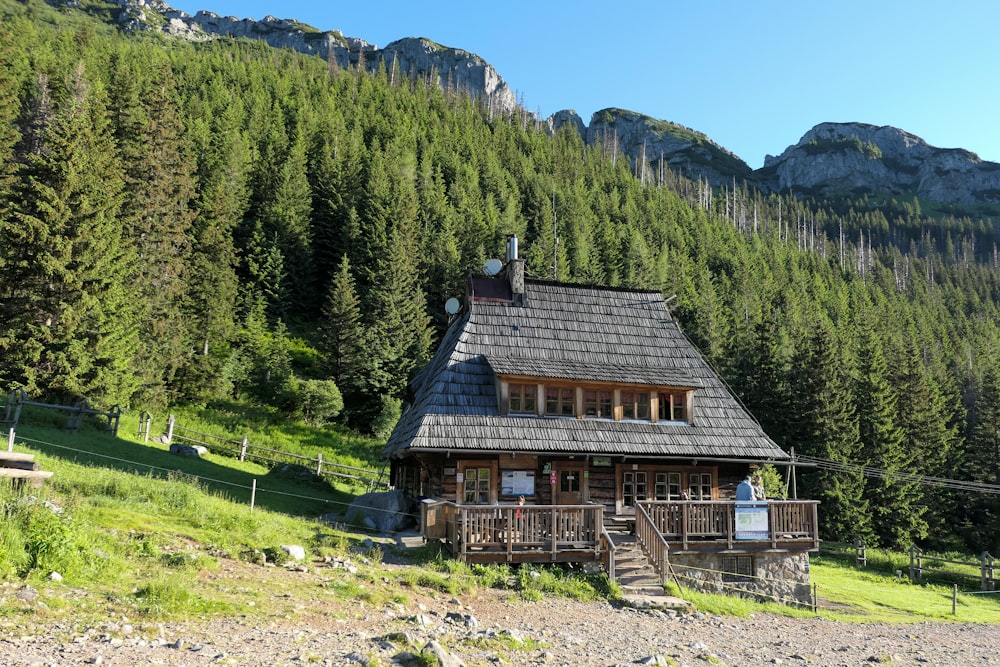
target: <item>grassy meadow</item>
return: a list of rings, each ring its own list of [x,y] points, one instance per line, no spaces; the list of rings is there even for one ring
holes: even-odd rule
[[[364,602],[367,606],[400,605],[421,596],[474,594],[478,588],[503,589],[514,599],[530,602],[557,596],[614,603],[622,591],[605,577],[556,568],[464,565],[447,557],[436,544],[404,549],[394,536],[370,535],[339,522],[320,522],[320,516],[341,517],[351,499],[365,488],[300,479],[216,453],[196,459],[170,454],[165,445],[138,439],[138,416],[123,419],[117,438],[103,433],[101,424],[88,424],[77,434],[62,431],[60,417],[26,413],[16,433],[15,450],[34,453],[42,468],[55,473],[41,488],[16,489],[8,483],[0,484],[0,614],[0,628],[67,617],[79,624],[117,614],[150,620],[219,615],[288,616],[300,600],[323,602],[323,613],[337,615],[341,603]],[[868,568],[860,569],[845,555],[821,553],[812,557],[811,572],[820,603],[818,610],[798,609],[741,598],[675,591],[703,612],[736,615],[766,612],[793,616],[814,615],[850,622],[956,621],[1000,624],[1000,599],[995,595],[974,594],[979,582],[956,574],[962,592],[952,615],[952,582],[913,584],[895,574],[908,563],[907,555],[869,552]],[[342,461],[358,467],[375,468],[381,443],[346,432],[283,425],[265,416],[253,421],[243,414],[216,415],[194,409],[177,415],[191,429],[238,439],[244,435],[266,447]],[[304,546],[313,563],[339,561],[353,564],[333,576],[280,578],[281,596],[269,595],[269,579],[287,574],[281,544]],[[37,590],[44,605],[19,603],[13,593],[26,585]]]

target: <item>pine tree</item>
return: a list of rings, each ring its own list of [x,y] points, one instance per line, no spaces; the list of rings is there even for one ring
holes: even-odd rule
[[[50,117],[46,110],[33,143],[39,150],[28,155],[25,180],[12,220],[4,221],[0,234],[8,239],[6,265],[16,268],[15,298],[5,302],[2,317],[13,333],[3,355],[14,377],[29,393],[70,399],[85,398],[94,403],[127,401],[136,389],[130,370],[138,346],[134,306],[127,283],[134,270],[134,255],[125,242],[119,217],[122,203],[123,178],[115,153],[101,90],[89,84],[80,65],[72,73],[65,101]]]
[[[904,550],[926,536],[928,527],[925,519],[926,507],[922,502],[921,486],[910,477],[913,470],[913,455],[904,445],[904,433],[896,424],[898,413],[897,398],[889,381],[889,371],[882,349],[880,336],[870,324],[861,327],[859,354],[859,371],[856,392],[856,402],[863,459],[866,465],[883,473],[867,479],[865,495],[871,506],[874,532],[882,546]]]
[[[362,361],[364,352],[361,312],[348,257],[344,255],[327,295],[320,327],[320,340],[319,347],[325,358],[327,376],[332,379],[343,392],[349,392],[356,389],[357,380],[363,367]]]
[[[991,485],[1000,485],[1000,366],[994,361],[985,370],[974,406],[974,421],[965,451],[962,472],[963,479]],[[1000,553],[1000,494],[981,494],[969,498],[968,520],[963,528],[967,543],[977,545],[993,554]]]
[[[116,141],[125,170],[125,197],[122,213],[131,241],[139,256],[135,281],[139,299],[145,310],[140,319],[140,333],[145,342],[144,350],[134,371],[142,380],[144,402],[162,404],[166,402],[166,393],[177,371],[188,363],[193,353],[193,331],[189,329],[183,310],[186,300],[191,257],[190,233],[195,214],[195,163],[178,110],[173,71],[167,66],[162,65],[148,83],[132,68],[127,55],[116,58],[110,110],[114,121]]]
[[[859,537],[868,541],[872,535],[868,504],[863,495],[864,483],[861,468],[861,450],[852,387],[835,339],[824,324],[820,323],[792,359],[791,393],[796,398],[790,402],[789,411],[794,433],[796,451],[823,461],[823,467],[804,475],[801,487],[805,497],[819,500],[820,526],[824,538],[839,541],[851,541]]]

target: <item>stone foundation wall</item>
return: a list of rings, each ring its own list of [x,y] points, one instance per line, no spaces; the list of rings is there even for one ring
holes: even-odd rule
[[[681,585],[701,592],[756,597],[785,604],[795,604],[812,605],[808,552],[792,553],[772,553],[764,552],[749,554],[684,553],[672,553],[669,558],[674,573]],[[724,559],[744,555],[752,560],[753,576],[739,576],[737,581],[724,581]]]

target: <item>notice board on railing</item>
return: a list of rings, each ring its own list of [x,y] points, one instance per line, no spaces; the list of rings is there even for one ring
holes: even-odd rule
[[[768,523],[768,507],[766,503],[747,503],[745,504],[737,504],[735,508],[735,526],[734,537],[738,540],[765,540],[769,538]]]

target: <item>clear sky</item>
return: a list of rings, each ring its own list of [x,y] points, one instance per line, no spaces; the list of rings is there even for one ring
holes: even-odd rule
[[[777,155],[821,122],[859,122],[898,127],[939,148],[966,148],[986,160],[1000,162],[1000,3],[993,0],[934,2],[927,0],[842,0],[822,3],[805,0],[652,0],[561,3],[517,0],[490,3],[444,0],[432,3],[396,0],[337,2],[309,0],[167,0],[170,5],[191,14],[203,8],[224,16],[294,18],[322,30],[338,30],[382,47],[402,37],[426,37],[438,43],[476,53],[494,66],[526,108],[546,117],[562,109],[574,109],[588,125],[593,112],[609,107],[618,107],[684,125],[705,134],[757,169],[767,154]]]

